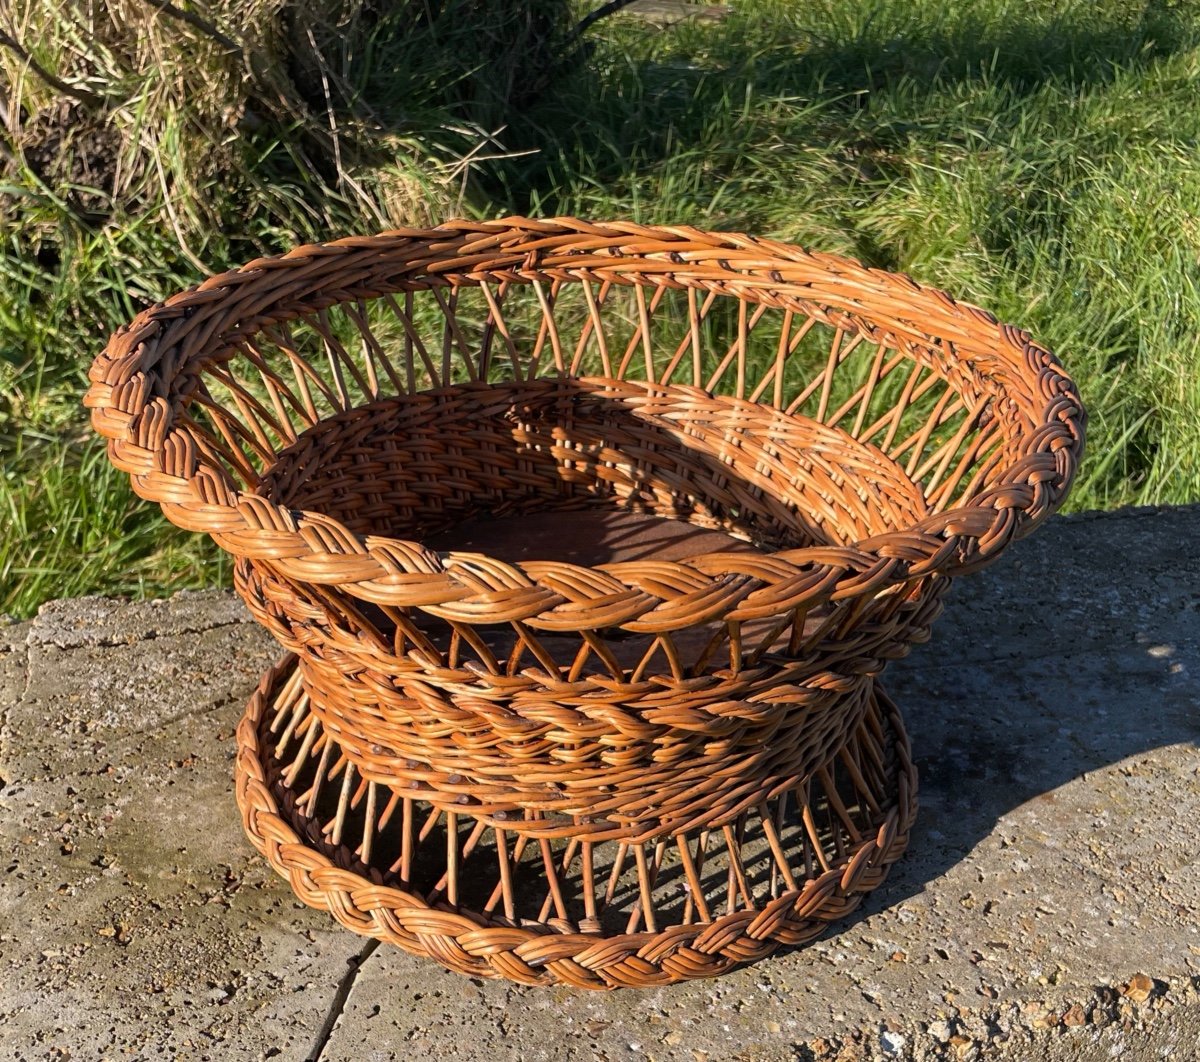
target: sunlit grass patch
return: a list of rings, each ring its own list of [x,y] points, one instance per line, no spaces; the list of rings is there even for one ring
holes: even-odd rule
[[[1190,0],[1074,3],[998,0],[961,6],[926,0],[732,0],[724,19],[688,19],[663,29],[625,13],[601,21],[576,40],[570,31],[590,5],[487,0],[370,4],[364,0],[183,4],[189,22],[139,0],[87,6],[58,0],[14,0],[0,25],[19,50],[1,44],[0,273],[0,610],[26,615],[46,598],[94,590],[155,593],[225,578],[206,542],[174,531],[110,469],[79,405],[88,365],[111,331],[146,305],[229,265],[308,240],[447,218],[518,213],[677,222],[776,236],[910,273],[1026,327],[1061,356],[1080,383],[1090,412],[1089,455],[1069,504],[1075,509],[1200,498],[1200,108],[1200,6]]]

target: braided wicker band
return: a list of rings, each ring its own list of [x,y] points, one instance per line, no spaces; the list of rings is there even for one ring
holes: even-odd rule
[[[237,730],[236,793],[248,838],[307,905],[327,911],[353,931],[390,942],[465,974],[541,985],[564,983],[582,988],[647,987],[720,974],[785,946],[809,942],[856,907],[904,851],[915,812],[916,777],[900,715],[881,689],[872,690],[867,710],[841,752],[797,788],[763,802],[722,829],[696,829],[649,845],[581,840],[536,842],[434,807],[362,776],[306,707],[293,657],[266,672]]]
[[[1075,387],[1056,360],[1025,333],[908,278],[763,239],[677,227],[516,218],[399,231],[305,247],[229,271],[142,313],[93,363],[87,403],[114,463],[179,526],[207,533],[236,558],[235,589],[297,663],[269,676],[251,710],[281,725],[276,755],[245,736],[238,788],[252,838],[309,902],[332,909],[346,923],[471,972],[602,987],[702,976],[812,935],[876,883],[903,846],[916,789],[899,720],[877,684],[886,664],[927,639],[951,578],[987,564],[1063,502],[1082,452],[1085,418]],[[606,537],[612,518],[677,536],[640,555]],[[712,895],[702,876],[710,841],[724,854],[726,892]],[[399,853],[379,864],[386,822],[399,815]],[[500,548],[504,522],[531,529],[526,541]],[[443,839],[432,879],[421,877],[435,836]],[[637,898],[617,902],[627,871]],[[466,548],[471,525],[494,529]],[[660,892],[686,880],[687,899]],[[582,540],[605,548],[580,561]],[[321,805],[338,777],[338,806]]]

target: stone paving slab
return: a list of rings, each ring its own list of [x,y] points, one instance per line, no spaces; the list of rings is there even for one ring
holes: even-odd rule
[[[266,869],[244,841],[232,796],[233,728],[249,689],[275,652],[225,594],[205,594],[151,607],[90,598],[51,605],[35,621],[7,633],[8,652],[0,655],[0,696],[8,707],[0,740],[0,839],[0,1059],[161,1059],[305,1058],[328,1009],[329,996],[360,944],[294,901],[286,885]]]
[[[930,643],[888,671],[887,686],[905,711],[921,776],[921,811],[909,853],[856,917],[821,942],[716,980],[651,991],[596,994],[471,981],[390,948],[374,949],[297,904],[242,839],[230,783],[232,730],[258,674],[275,653],[230,594],[207,593],[136,605],[95,598],[53,603],[32,622],[0,630],[0,1058],[277,1058],[289,1060],[486,1059],[877,1060],[1200,1058],[1200,565],[1195,553],[1200,507],[1057,519],[986,572],[960,581]]]

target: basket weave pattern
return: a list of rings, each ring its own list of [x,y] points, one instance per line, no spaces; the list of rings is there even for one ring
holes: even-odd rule
[[[568,565],[508,566],[484,557],[459,557],[500,590],[489,609],[456,614],[441,606],[428,609],[474,646],[437,645],[437,631],[402,616],[393,632],[272,574],[265,565],[241,564],[236,583],[258,618],[289,648],[298,653],[308,695],[359,768],[376,781],[419,788],[431,803],[493,819],[532,809],[542,816],[521,829],[550,836],[641,839],[706,823],[716,826],[813,773],[859,722],[871,673],[926,632],[940,596],[932,590],[860,598],[856,608],[830,608],[813,618],[790,603],[811,578],[812,547],[799,551],[726,553],[672,566],[657,560],[587,570]],[[423,484],[439,488],[442,517],[478,507],[577,505],[597,492],[627,509],[635,493],[641,509],[709,525],[767,528],[785,539],[808,495],[823,497],[834,516],[824,527],[852,540],[913,523],[925,513],[924,497],[882,454],[820,424],[771,414],[760,436],[744,429],[765,417],[757,405],[632,383],[571,379],[453,388],[416,401],[390,400],[323,423],[280,456],[264,480],[263,493],[298,508],[359,514],[368,504],[343,492],[369,480],[386,512],[405,524],[430,515],[421,503],[405,509]],[[470,468],[428,448],[430,438],[453,444],[470,432]],[[783,595],[754,594],[754,576],[778,579],[783,572],[797,577]],[[651,589],[669,578],[691,589],[670,611]],[[687,448],[663,446],[663,423],[687,426]],[[486,640],[477,628],[521,623],[521,635]],[[782,634],[796,643],[786,661],[769,653]],[[742,445],[725,463],[717,459],[735,429]],[[632,452],[646,455],[637,469],[614,463]],[[788,485],[780,498],[766,493],[773,474]],[[384,455],[363,440],[397,439]],[[670,682],[648,668],[657,652]],[[520,576],[535,572],[541,585],[520,585]],[[546,587],[564,586],[548,604]],[[736,507],[738,521],[716,519]],[[613,410],[634,412],[628,425]]]
[[[386,886],[408,898],[342,920],[471,972],[597,987],[700,976],[804,938],[877,881],[904,844],[913,801],[901,731],[876,682],[886,663],[927,638],[950,578],[988,563],[1062,503],[1081,453],[1085,418],[1075,389],[1054,358],[1021,331],[909,279],[767,240],[674,227],[511,219],[334,241],[251,263],[152,308],[115,336],[92,368],[88,403],[114,463],[179,526],[206,532],[237,558],[235,585],[255,616],[297,659],[258,691],[246,727],[298,711],[307,744],[292,773],[271,769],[265,743],[246,738],[238,788],[251,837],[308,901],[345,913],[344,898],[320,897],[304,859],[254,822],[310,833],[310,852],[370,881],[370,851],[389,792],[446,822],[474,822],[461,846],[449,826],[443,871],[453,895],[467,850],[511,836],[540,856],[539,880],[560,910],[517,917],[508,850],[496,848],[496,903],[468,917],[441,887],[421,897],[402,873]],[[730,884],[728,927],[692,903],[681,924],[650,933],[601,928],[590,901],[598,852],[679,849],[714,831],[723,836],[731,883],[758,841],[772,852],[770,898]],[[467,522],[613,512],[727,535],[728,549],[587,563],[435,547]],[[851,773],[842,795],[827,776],[821,799],[839,826],[823,832],[809,813],[813,785],[834,761]],[[887,772],[861,770],[863,727],[891,735]],[[461,924],[418,932],[406,918],[421,909],[468,919],[482,936],[464,945]],[[795,874],[779,839],[789,805],[804,831],[805,870]],[[636,861],[644,924],[655,920],[660,863]],[[353,814],[367,815],[355,849],[314,839],[343,833]],[[348,796],[328,816],[318,805],[334,771]],[[584,941],[545,953],[547,931]],[[822,882],[844,858],[836,897]],[[577,896],[565,898],[558,877],[573,874]],[[311,768],[307,791],[288,789]]]
[[[649,987],[722,974],[777,950],[810,942],[855,909],[905,850],[915,811],[917,779],[899,712],[877,687],[870,708],[837,757],[814,775],[801,803],[814,830],[789,837],[782,826],[792,808],[783,797],[756,808],[757,824],[741,819],[735,828],[677,835],[647,851],[625,845],[600,846],[574,840],[559,859],[515,832],[495,830],[474,890],[485,899],[471,908],[459,894],[452,858],[480,856],[478,824],[462,842],[454,818],[443,831],[452,843],[410,825],[417,801],[404,801],[402,812],[361,779],[346,762],[328,768],[343,795],[327,816],[313,815],[314,747],[333,747],[321,740],[319,721],[305,712],[296,673],[287,660],[265,675],[238,729],[237,796],[248,838],[307,905],[329,912],[350,930],[433,958],[458,973],[536,985],[563,983],[580,988]],[[394,849],[379,857],[376,822],[403,821],[398,857],[385,874]],[[535,872],[524,884],[537,918],[516,918],[513,877],[518,869]],[[414,870],[422,845],[435,850],[429,891],[413,893]],[[679,903],[662,905],[664,852],[673,848]],[[756,824],[768,855],[756,875],[747,869],[747,841]],[[582,891],[584,915],[571,920],[563,896]],[[630,912],[627,920],[607,936],[598,915]],[[676,915],[676,925],[661,926],[662,915]],[[340,810],[350,803],[360,807],[358,816]]]

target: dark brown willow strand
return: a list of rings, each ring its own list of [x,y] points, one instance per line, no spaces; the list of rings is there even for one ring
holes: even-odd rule
[[[687,228],[515,219],[483,223],[454,222],[431,230],[408,230],[309,246],[223,274],[148,310],[116,335],[91,368],[88,401],[96,429],[109,439],[112,462],[130,474],[137,493],[161,503],[168,517],[185,528],[206,531],[234,555],[267,560],[285,577],[344,589],[362,599],[400,608],[437,606],[467,623],[516,577],[526,583],[520,606],[530,624],[569,613],[587,627],[586,602],[612,590],[577,587],[572,595],[548,586],[545,567],[534,577],[519,564],[461,574],[422,544],[386,538],[365,539],[316,512],[295,512],[237,488],[226,471],[205,460],[179,420],[204,371],[234,356],[239,341],[268,327],[333,305],[395,292],[477,285],[483,280],[517,283],[567,281],[694,288],[803,314],[905,351],[955,383],[995,381],[1004,389],[991,414],[1006,426],[1005,458],[963,505],[928,516],[909,529],[837,549],[816,548],[774,557],[774,571],[719,555],[676,566],[689,595],[698,583],[752,585],[752,605],[779,610],[806,607],[836,594],[873,592],[934,572],[961,573],[986,563],[1056,508],[1069,488],[1083,447],[1085,417],[1075,388],[1056,360],[1025,333],[935,289],[843,259],[736,234],[710,234]],[[624,622],[652,622],[657,609],[670,615],[674,593],[643,602]]]

